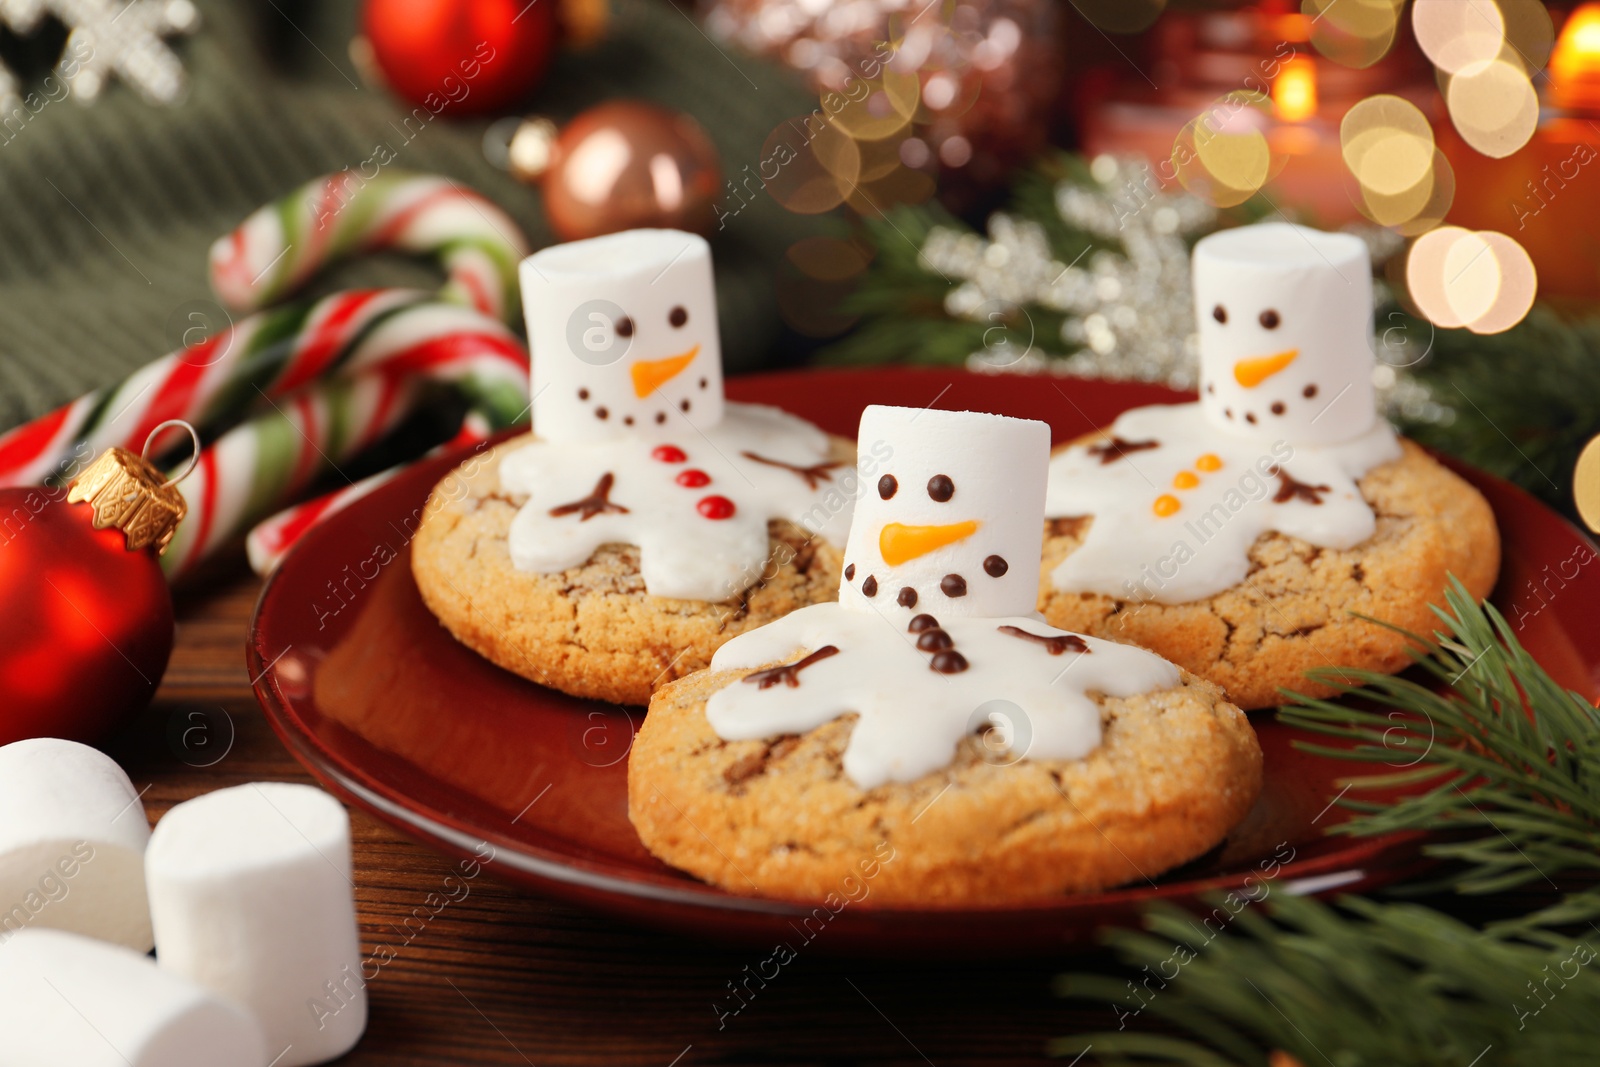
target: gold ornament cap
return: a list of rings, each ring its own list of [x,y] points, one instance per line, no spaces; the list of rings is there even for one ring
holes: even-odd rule
[[[88,502],[93,510],[94,529],[115,528],[123,532],[127,549],[135,551],[154,546],[158,555],[164,553],[187,512],[187,502],[176,486],[177,478],[170,479],[144,456],[118,447],[110,447],[70,483],[67,499],[70,503]],[[146,443],[146,451],[156,434],[168,425],[164,423],[153,431]],[[169,425],[182,425],[193,437],[196,433],[188,424],[175,421]],[[196,459],[198,454],[198,440],[196,436]]]

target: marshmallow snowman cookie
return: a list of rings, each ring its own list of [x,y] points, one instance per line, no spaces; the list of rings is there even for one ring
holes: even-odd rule
[[[1311,668],[1400,669],[1410,663],[1405,637],[1350,614],[1361,613],[1422,634],[1433,630],[1431,610],[1454,573],[1475,597],[1487,595],[1498,573],[1499,539],[1491,510],[1477,491],[1394,431],[1376,411],[1373,392],[1372,287],[1368,255],[1358,237],[1272,222],[1223,231],[1202,239],[1194,249],[1192,274],[1202,362],[1199,401],[1128,410],[1100,435],[1059,449],[1050,463],[1041,607],[1051,623],[1149,648],[1220,685],[1241,708],[1278,704],[1280,686],[1316,696],[1333,692],[1303,676]]]
[[[459,640],[507,670],[572,694],[623,703],[645,704],[655,686],[701,667],[727,638],[807,605],[835,598],[857,474],[853,445],[776,408],[725,401],[710,248],[700,236],[672,230],[637,230],[545,248],[523,262],[520,274],[531,349],[533,434],[471,457],[436,487],[413,541],[412,567],[425,603]]]
[[[736,636],[714,654],[710,669],[658,689],[629,758],[630,817],[646,846],[662,860],[736,893],[818,900],[864,885],[877,899],[925,903],[1019,900],[1101,888],[1170,868],[1211,848],[1249,809],[1260,789],[1260,750],[1244,715],[1214,688],[1148,651],[1050,627],[1034,609],[1050,435],[1044,423],[986,414],[873,406],[861,420],[858,493],[838,602],[815,604]]]

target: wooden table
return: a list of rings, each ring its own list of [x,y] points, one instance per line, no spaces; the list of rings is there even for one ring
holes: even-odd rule
[[[362,813],[354,812],[355,876],[364,950],[382,943],[397,946],[397,956],[370,983],[371,1016],[366,1039],[342,1065],[638,1064],[659,1067],[742,1063],[1003,1064],[1039,1062],[1049,1037],[1117,1026],[1107,1008],[1068,1004],[1051,994],[1052,977],[1087,960],[980,964],[850,960],[803,953],[720,1030],[714,1004],[726,1003],[728,984],[767,953],[736,952],[645,931],[509,888],[486,876],[469,882],[470,892],[406,935],[400,927],[457,866]],[[237,576],[206,583],[207,593],[180,598],[177,648],[156,702],[108,746],[141,790],[152,822],[174,804],[211,790],[255,780],[312,781],[270,730],[251,692],[242,649],[259,582]]]

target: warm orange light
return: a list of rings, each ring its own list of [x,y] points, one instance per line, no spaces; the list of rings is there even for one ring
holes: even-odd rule
[[[1577,9],[1564,25],[1549,63],[1549,68],[1557,85],[1586,75],[1592,77],[1600,74],[1600,3],[1588,3]]]
[[[1305,57],[1297,57],[1286,62],[1272,87],[1272,97],[1278,119],[1288,122],[1301,122],[1313,117],[1317,113],[1318,99],[1316,76],[1313,61]]]

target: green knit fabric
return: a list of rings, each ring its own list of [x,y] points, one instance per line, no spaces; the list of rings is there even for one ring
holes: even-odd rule
[[[192,80],[189,97],[174,108],[150,106],[116,83],[89,109],[68,100],[48,103],[23,126],[0,136],[0,429],[34,417],[178,347],[192,311],[211,299],[205,267],[208,246],[255,208],[321,173],[358,166],[383,142],[395,150],[394,168],[448,174],[480,190],[517,218],[536,247],[551,242],[538,193],[489,166],[480,149],[486,120],[437,118],[408,141],[400,122],[410,109],[384,90],[362,84],[347,57],[358,16],[354,0],[323,0],[284,32],[298,50],[289,72],[270,65],[260,42],[264,19],[280,18],[269,4],[237,0],[201,0],[204,26],[196,37],[175,41]],[[816,105],[795,82],[778,69],[710,42],[694,22],[665,0],[613,0],[614,26],[607,41],[584,54],[564,51],[525,109],[563,121],[588,106],[616,97],[644,97],[694,114],[715,141],[729,176],[757,163],[765,136],[785,119]],[[779,323],[771,278],[785,247],[816,229],[816,220],[791,215],[763,196],[714,235],[725,361],[732,370],[760,365]],[[428,264],[382,255],[334,269],[312,291],[371,284],[436,285],[438,276]]]

